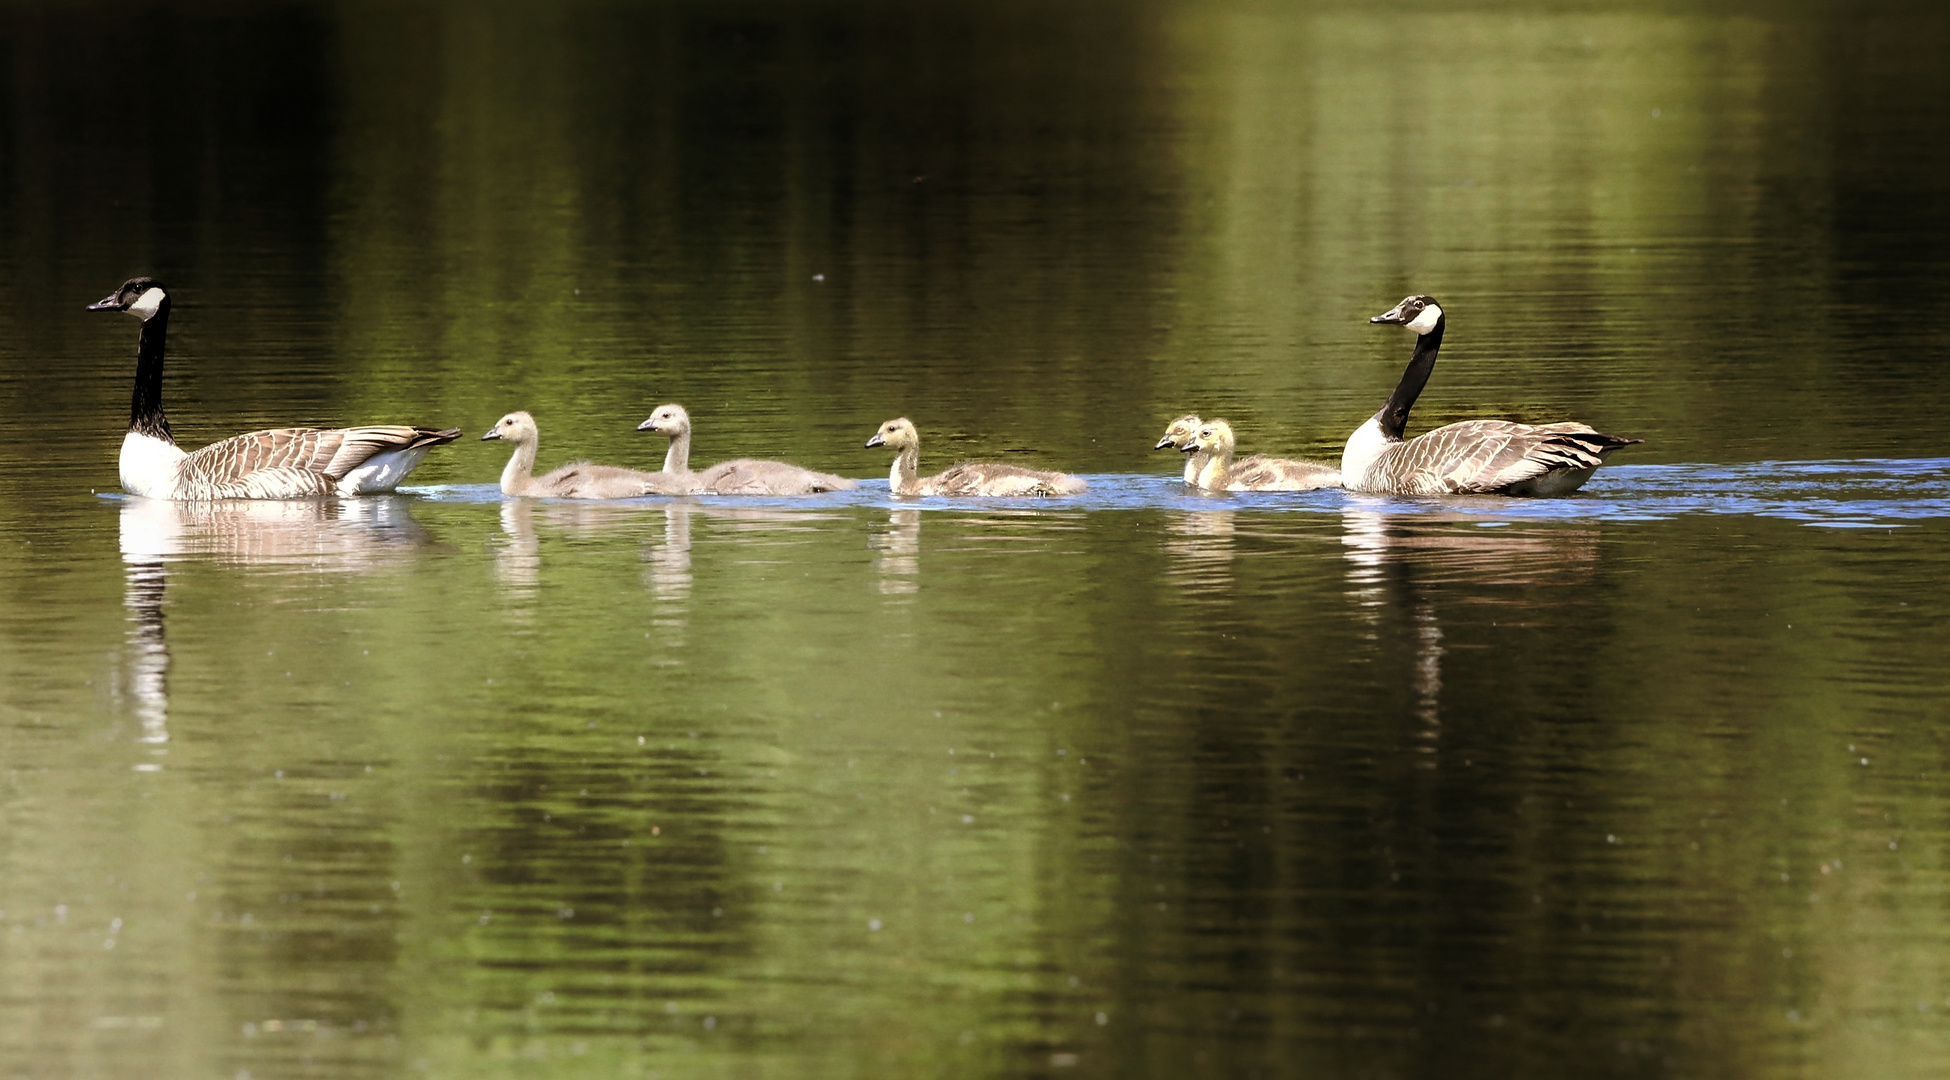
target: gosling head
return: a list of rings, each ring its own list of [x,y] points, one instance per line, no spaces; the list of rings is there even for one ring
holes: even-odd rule
[[[1168,447],[1186,450],[1201,424],[1200,417],[1188,413],[1171,422],[1163,435],[1153,449],[1164,449]]]
[[[1419,335],[1428,334],[1441,324],[1444,313],[1433,297],[1425,295],[1410,295],[1392,309],[1370,319],[1370,323],[1403,325]]]
[[[1198,428],[1192,439],[1183,449],[1188,453],[1195,451],[1223,451],[1229,454],[1236,446],[1234,434],[1228,423],[1222,420],[1212,420],[1204,423]]]
[[[121,311],[126,312],[146,322],[164,308],[168,301],[167,293],[162,283],[151,277],[142,276],[128,279],[119,289],[87,307],[88,311]]]
[[[868,448],[884,446],[898,450],[903,450],[918,445],[918,433],[911,421],[904,417],[886,421],[864,445]]]
[[[666,404],[660,406],[645,420],[637,426],[637,431],[650,431],[669,436],[673,438],[690,429],[690,423],[687,412],[680,404]]]
[[[493,440],[506,440],[518,443],[535,441],[538,437],[538,429],[531,415],[524,411],[516,411],[505,415],[488,431],[481,437],[482,441]]]

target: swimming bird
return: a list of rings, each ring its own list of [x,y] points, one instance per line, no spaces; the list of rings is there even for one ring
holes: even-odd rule
[[[1208,459],[1193,484],[1201,489],[1216,491],[1302,491],[1341,486],[1341,473],[1334,467],[1314,462],[1257,455],[1234,462],[1235,435],[1225,420],[1211,420],[1201,424],[1187,450],[1188,456],[1206,455]]]
[[[1585,424],[1573,422],[1531,425],[1499,420],[1473,420],[1447,425],[1406,441],[1402,437],[1410,409],[1430,377],[1446,326],[1445,314],[1433,297],[1413,294],[1388,311],[1370,319],[1370,323],[1403,325],[1418,335],[1417,346],[1401,380],[1382,408],[1351,435],[1344,448],[1341,472],[1343,485],[1353,491],[1409,495],[1484,494],[1547,496],[1568,494],[1584,484],[1612,451],[1643,440],[1603,434]]]
[[[1194,414],[1187,414],[1172,421],[1153,449],[1163,450],[1169,447],[1186,452],[1186,460],[1183,478],[1184,484],[1196,486],[1198,474],[1210,459],[1208,454],[1194,449],[1191,444],[1201,423],[1200,418]]]
[[[512,441],[515,450],[502,474],[499,488],[505,496],[592,499],[617,499],[656,494],[673,495],[692,493],[694,486],[688,478],[583,462],[570,463],[539,477],[531,475],[539,444],[538,428],[529,412],[517,411],[503,416],[481,439]]]
[[[746,459],[735,459],[715,464],[696,474],[690,472],[688,462],[692,427],[688,413],[681,405],[667,404],[658,407],[637,429],[666,435],[670,441],[663,469],[666,474],[693,477],[697,493],[727,495],[801,495],[857,489],[856,481],[832,474],[819,472],[783,462]]]
[[[134,277],[87,310],[125,312],[141,320],[131,416],[119,456],[119,476],[123,489],[130,494],[168,500],[202,500],[236,498],[287,499],[386,492],[398,485],[434,447],[458,439],[460,429],[381,425],[334,429],[286,428],[248,432],[186,452],[177,445],[161,404],[166,337],[171,304],[167,289],[153,277]]]
[[[900,496],[970,496],[1025,497],[1065,496],[1082,493],[1087,487],[1085,480],[1058,472],[1033,470],[1000,463],[961,463],[924,480],[917,476],[919,438],[915,426],[906,417],[885,421],[864,446],[868,448],[884,446],[898,451],[890,471],[890,491]]]

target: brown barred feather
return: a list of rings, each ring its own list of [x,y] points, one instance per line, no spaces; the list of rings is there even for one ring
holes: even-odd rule
[[[377,454],[439,445],[459,438],[460,430],[390,425],[338,429],[283,428],[251,432],[212,443],[188,455],[178,467],[183,498],[298,498],[334,493],[338,482]]]
[[[1613,450],[1642,441],[1606,435],[1578,422],[1531,425],[1496,420],[1475,420],[1448,425],[1386,449],[1368,472],[1371,478],[1384,480],[1388,491],[1405,494],[1525,493],[1513,490],[1556,473],[1572,474],[1596,469]],[[1583,479],[1567,475],[1565,491],[1573,489]]]

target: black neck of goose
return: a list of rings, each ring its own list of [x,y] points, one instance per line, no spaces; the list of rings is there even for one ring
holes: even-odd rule
[[[1386,438],[1402,440],[1410,411],[1429,379],[1436,361],[1446,325],[1446,314],[1439,316],[1435,328],[1420,336],[1412,358],[1397,386],[1381,409],[1374,416]]]
[[[157,438],[172,444],[174,439],[162,406],[164,356],[170,301],[165,296],[154,315],[143,322],[139,339],[137,368],[131,403],[131,417],[128,431]]]

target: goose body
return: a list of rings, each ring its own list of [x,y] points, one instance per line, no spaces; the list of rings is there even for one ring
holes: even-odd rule
[[[1183,478],[1184,484],[1197,486],[1198,476],[1210,459],[1210,455],[1204,451],[1196,449],[1192,444],[1202,421],[1196,414],[1187,414],[1172,421],[1154,447],[1159,450],[1170,448],[1183,451],[1186,456]]]
[[[715,464],[700,472],[691,473],[688,462],[692,427],[687,411],[681,405],[667,404],[659,407],[637,427],[639,431],[651,431],[666,435],[670,440],[663,469],[668,475],[692,477],[697,492],[702,494],[791,496],[854,490],[858,486],[854,480],[782,462],[748,459],[735,459]]]
[[[1077,495],[1088,489],[1085,480],[1059,472],[1033,470],[1001,463],[961,463],[926,479],[918,476],[918,431],[906,417],[885,422],[865,445],[869,448],[883,446],[899,451],[890,470],[890,492],[900,496],[1000,497],[1047,497]]]
[[[1341,473],[1332,466],[1314,462],[1257,455],[1235,462],[1233,458],[1236,443],[1234,434],[1226,420],[1212,420],[1200,425],[1187,452],[1194,456],[1203,454],[1207,459],[1192,483],[1201,489],[1215,491],[1302,491],[1341,486]]]
[[[1406,495],[1493,494],[1520,496],[1568,495],[1584,484],[1612,451],[1643,440],[1603,434],[1580,422],[1531,425],[1499,420],[1471,420],[1448,425],[1407,440],[1402,438],[1409,411],[1431,374],[1446,326],[1446,317],[1432,296],[1409,296],[1391,310],[1369,320],[1373,323],[1403,325],[1418,335],[1416,350],[1401,380],[1383,407],[1350,436],[1344,449],[1341,471],[1343,485],[1353,491]]]
[[[584,462],[567,464],[537,478],[532,472],[539,444],[538,427],[529,413],[520,410],[503,416],[481,439],[513,442],[514,451],[500,478],[500,490],[507,497],[590,499],[620,499],[651,495],[675,495],[692,493],[696,488],[689,478]]]
[[[337,429],[283,428],[244,433],[188,453],[176,444],[160,402],[170,300],[164,285],[151,278],[137,277],[87,310],[126,312],[142,320],[130,421],[117,462],[120,482],[127,493],[165,500],[281,499],[368,494],[393,490],[434,447],[458,439],[460,430],[398,425],[379,425]]]

